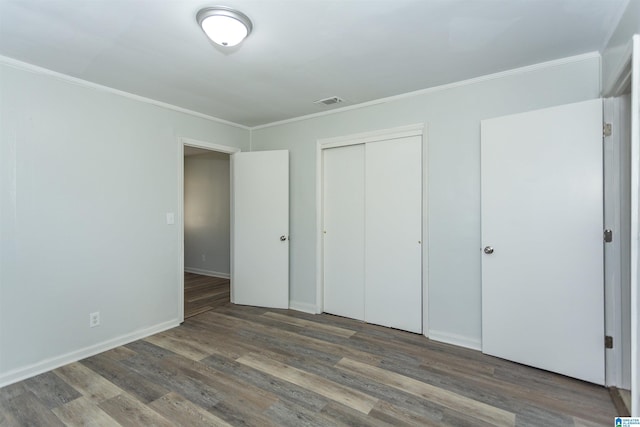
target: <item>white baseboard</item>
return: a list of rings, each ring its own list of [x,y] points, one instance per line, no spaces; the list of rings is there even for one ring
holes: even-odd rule
[[[185,272],[214,277],[228,279],[230,279],[230,274],[228,273],[224,273],[195,268],[187,267],[185,267],[184,270]]]
[[[318,314],[317,308],[315,304],[311,304],[297,301],[289,301],[289,309],[303,312],[313,314]]]
[[[146,337],[172,328],[180,324],[178,318],[170,321],[165,322],[124,335],[84,348],[77,350],[33,364],[4,373],[0,375],[0,388],[8,385],[52,370],[57,368],[117,347]]]
[[[441,331],[429,330],[428,338],[434,341],[436,341],[454,345],[471,349],[481,351],[482,347],[481,340],[464,336]]]

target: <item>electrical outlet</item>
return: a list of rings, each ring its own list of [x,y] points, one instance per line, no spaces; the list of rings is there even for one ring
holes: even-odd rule
[[[90,316],[89,326],[92,328],[100,325],[100,312],[92,312],[94,313],[90,313],[89,318]]]
[[[202,262],[206,262],[206,255],[204,254],[201,255],[202,261]]]

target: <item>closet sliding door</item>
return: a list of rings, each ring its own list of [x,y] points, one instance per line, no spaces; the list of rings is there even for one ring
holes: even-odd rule
[[[324,213],[323,235],[324,239],[324,311],[329,313],[361,320],[364,320],[365,268],[365,201],[365,175],[364,154],[365,146],[361,144],[323,150],[324,199],[323,203]]]
[[[422,330],[422,136],[410,136],[327,149],[323,149],[323,207],[324,311],[330,313],[418,333]]]
[[[372,323],[418,333],[422,332],[422,270],[421,266],[422,204],[422,161],[421,136],[373,142],[366,144],[365,181],[366,254],[365,259],[365,322]]]

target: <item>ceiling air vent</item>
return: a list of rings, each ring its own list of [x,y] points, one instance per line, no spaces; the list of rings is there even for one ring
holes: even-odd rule
[[[314,101],[315,104],[318,104],[331,105],[344,102],[345,101],[341,98],[337,96],[333,96],[331,97]]]

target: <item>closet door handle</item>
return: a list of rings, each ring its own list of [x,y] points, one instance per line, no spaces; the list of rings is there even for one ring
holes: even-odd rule
[[[287,239],[288,238],[284,235],[281,235],[280,237],[280,241],[286,241]]]

